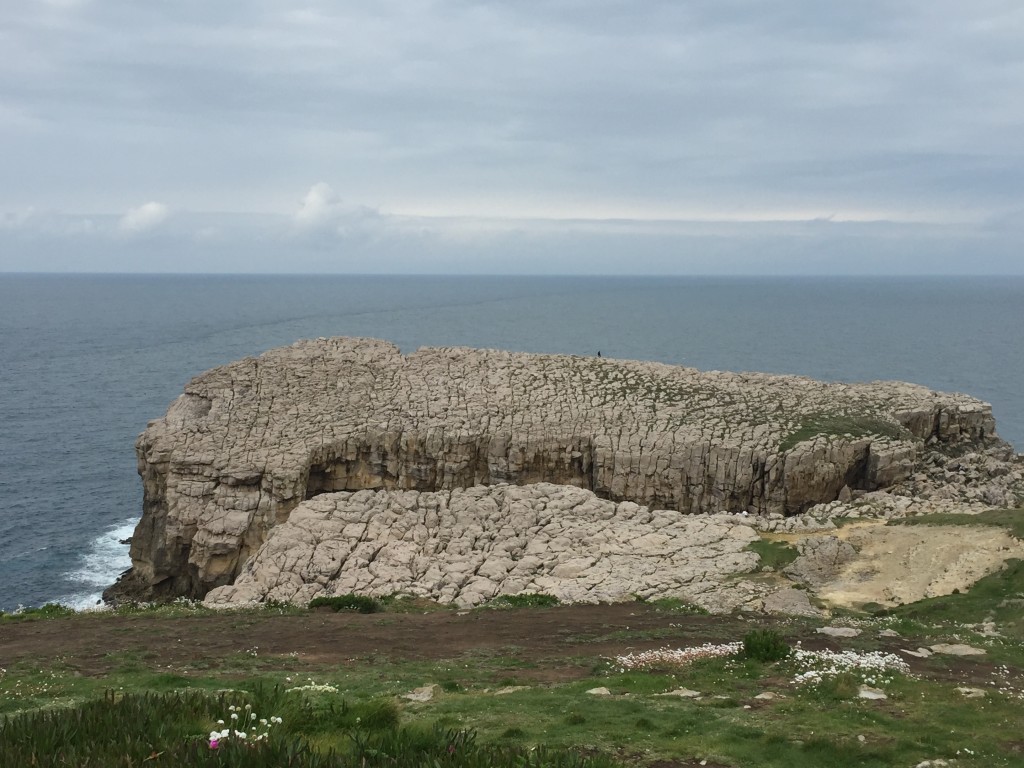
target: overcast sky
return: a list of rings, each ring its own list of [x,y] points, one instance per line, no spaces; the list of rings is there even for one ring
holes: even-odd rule
[[[569,0],[312,2],[208,0],[7,0],[0,4],[0,271],[431,272],[705,274],[1024,274],[1024,4],[1017,0],[641,0]]]

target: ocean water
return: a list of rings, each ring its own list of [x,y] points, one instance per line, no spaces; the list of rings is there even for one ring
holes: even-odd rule
[[[914,381],[936,389],[966,392],[993,404],[1000,435],[1024,451],[1024,278],[746,278],[255,276],[53,276],[0,274],[0,610],[57,600],[81,607],[90,605],[129,563],[125,544],[142,509],[133,442],[149,420],[161,416],[191,376],[220,364],[307,337],[350,335],[386,338],[407,352],[426,345],[459,345],[651,360],[712,370],[761,370],[848,381],[891,379]]]

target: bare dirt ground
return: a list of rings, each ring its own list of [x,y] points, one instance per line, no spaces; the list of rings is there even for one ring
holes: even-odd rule
[[[834,579],[818,588],[817,595],[832,605],[851,606],[873,602],[888,607],[967,590],[980,579],[1003,568],[1008,559],[1024,557],[1024,544],[1004,529],[988,526],[887,526],[884,521],[871,521],[841,528],[833,534],[849,542],[858,550],[858,557],[841,570]]]
[[[63,658],[85,675],[102,675],[114,667],[125,653],[139,653],[175,666],[226,658],[257,648],[260,657],[288,657],[309,668],[338,665],[373,658],[381,660],[440,660],[471,653],[498,653],[533,661],[547,661],[557,668],[581,656],[593,657],[623,653],[628,649],[659,647],[672,642],[700,643],[719,638],[732,624],[741,637],[746,623],[739,620],[661,612],[640,604],[562,606],[557,608],[363,614],[326,611],[295,615],[271,615],[256,613],[213,613],[174,619],[154,615],[63,618],[0,624],[0,667],[28,659]],[[656,637],[636,640],[625,636],[650,634]]]
[[[286,658],[291,670],[314,670],[357,663],[501,656],[524,663],[516,675],[542,684],[589,677],[597,660],[633,651],[669,646],[676,647],[737,640],[764,619],[733,616],[695,616],[662,611],[643,603],[608,605],[575,605],[553,608],[368,614],[317,612],[295,615],[252,613],[213,613],[177,618],[154,615],[56,618],[0,624],[0,667],[57,660],[83,676],[102,677],[116,669],[131,654],[145,664],[187,674],[189,669],[208,670],[220,661],[256,652],[262,663]],[[992,665],[982,659],[921,660],[904,656],[914,669],[930,677],[965,681],[990,679]],[[844,643],[815,633],[813,625],[779,626],[783,634],[807,648],[842,649]],[[880,639],[878,648],[894,652],[909,645],[904,639]]]

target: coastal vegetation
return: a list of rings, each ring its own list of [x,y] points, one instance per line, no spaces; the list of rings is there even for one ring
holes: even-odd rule
[[[1020,765],[1023,746],[1018,734],[1024,698],[1024,630],[1018,618],[1024,594],[1024,563],[1017,561],[968,591],[875,613],[849,610],[828,620],[744,615],[704,616],[666,600],[610,606],[547,606],[540,596],[524,607],[410,610],[411,599],[382,600],[374,614],[321,612],[280,604],[255,609],[211,610],[185,600],[163,606],[127,606],[104,612],[25,611],[0,623],[5,657],[0,679],[0,765],[163,766],[616,766],[905,766],[938,759],[955,760],[958,767]],[[969,657],[925,650],[943,643],[974,649]],[[252,718],[249,729],[233,727],[229,712]],[[855,636],[820,634],[823,622]],[[88,645],[87,636],[107,638],[103,648]]]
[[[804,441],[819,436],[848,436],[854,438],[873,436],[887,437],[893,439],[906,439],[909,434],[907,430],[893,421],[868,415],[816,414],[805,418],[797,428],[782,439],[779,446],[779,451],[787,451]]]

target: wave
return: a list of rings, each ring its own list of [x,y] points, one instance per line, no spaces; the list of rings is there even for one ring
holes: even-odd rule
[[[82,587],[55,601],[78,610],[91,608],[101,601],[102,590],[114,583],[119,575],[131,565],[128,545],[121,542],[131,537],[138,522],[136,517],[123,522],[99,535],[91,542],[89,548],[81,557],[77,567],[64,575],[67,580]]]

